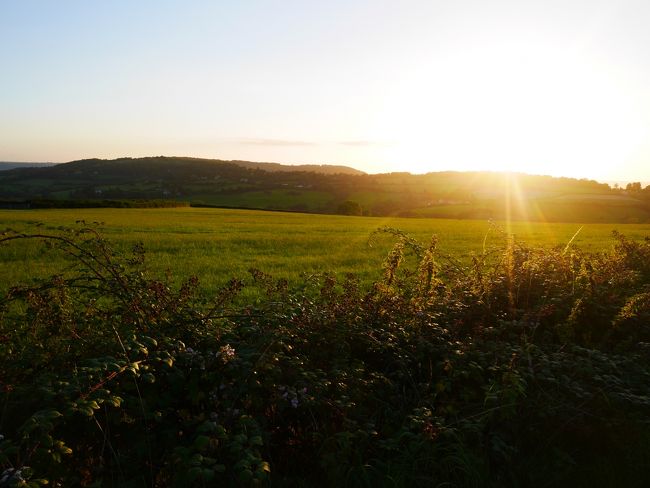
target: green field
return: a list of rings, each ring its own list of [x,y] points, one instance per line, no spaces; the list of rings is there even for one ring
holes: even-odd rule
[[[198,203],[202,203],[210,205],[236,207],[289,210],[312,211],[316,212],[331,207],[332,195],[326,192],[312,191],[282,190],[269,190],[265,191],[253,191],[240,193],[213,195],[208,193],[202,194],[198,192],[194,200]]]
[[[193,208],[168,209],[75,209],[0,211],[0,228],[24,232],[52,233],[63,227],[74,227],[76,221],[82,219],[89,223],[98,222],[102,234],[120,251],[127,251],[137,242],[144,243],[149,268],[157,274],[173,269],[177,280],[193,275],[199,277],[203,291],[211,294],[231,277],[245,277],[249,268],[254,267],[277,277],[297,281],[303,273],[333,272],[339,274],[351,272],[368,281],[377,277],[379,266],[392,244],[390,237],[379,237],[371,248],[368,240],[373,231],[384,226],[396,227],[426,243],[434,233],[439,237],[439,250],[461,259],[473,253],[482,253],[484,242],[488,247],[499,242],[499,234],[488,221],[334,216],[255,211]],[[47,276],[62,269],[65,265],[63,258],[43,251],[43,246],[36,242],[22,242],[0,248],[0,272],[2,288],[35,276]],[[554,224],[514,222],[510,225],[500,222],[497,227],[514,234],[517,240],[536,245],[565,246],[580,228],[580,224]],[[616,229],[632,239],[642,239],[650,234],[650,224],[587,224],[572,242],[587,252],[609,249],[612,242],[611,232]]]

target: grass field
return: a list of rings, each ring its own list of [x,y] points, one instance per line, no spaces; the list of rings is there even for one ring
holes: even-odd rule
[[[326,192],[312,191],[282,190],[269,190],[267,191],[253,191],[241,193],[215,195],[207,193],[204,194],[198,193],[194,200],[198,203],[203,203],[211,205],[219,205],[235,207],[262,208],[289,210],[298,208],[302,211],[318,211],[331,205],[332,195]]]
[[[174,276],[177,280],[194,275],[199,277],[203,291],[211,294],[233,276],[245,277],[249,268],[254,267],[279,278],[297,281],[301,274],[332,272],[339,274],[353,272],[366,281],[378,277],[379,266],[393,243],[389,237],[379,237],[371,248],[368,243],[371,232],[383,226],[398,228],[426,243],[434,233],[439,237],[439,250],[459,258],[482,252],[484,241],[489,246],[497,243],[499,237],[492,224],[486,221],[332,216],[238,210],[191,208],[169,209],[95,209],[0,211],[0,230],[11,229],[22,232],[52,233],[63,227],[73,227],[76,221],[82,219],[88,223],[99,222],[102,234],[120,251],[127,251],[137,242],[144,242],[148,265],[155,274],[171,269],[183,276]],[[0,248],[0,286],[4,291],[10,285],[38,276],[47,276],[62,269],[66,264],[63,258],[44,252],[42,245],[36,242],[23,242]],[[565,246],[580,228],[580,224],[554,224],[515,222],[511,224],[497,223],[497,227],[515,235],[517,240],[547,246]],[[615,229],[633,239],[641,239],[650,235],[650,224],[587,224],[572,242],[586,251],[606,250],[612,243],[611,231]]]

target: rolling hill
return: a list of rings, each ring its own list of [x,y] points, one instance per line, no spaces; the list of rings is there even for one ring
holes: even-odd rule
[[[58,163],[52,163],[46,162],[48,163],[36,162],[4,162],[0,161],[0,171],[15,169],[26,168],[41,167],[41,168],[53,166]]]
[[[427,217],[593,222],[650,222],[650,187],[627,192],[592,180],[486,172],[439,172],[417,175],[406,173],[367,174],[346,166],[310,165],[291,166],[279,164],[161,156],[134,159],[126,158],[111,160],[89,159],[43,167],[21,167],[0,172],[0,201],[52,200],[48,205],[65,206],[67,201],[95,201],[137,199],[180,201],[196,205],[310,212]]]

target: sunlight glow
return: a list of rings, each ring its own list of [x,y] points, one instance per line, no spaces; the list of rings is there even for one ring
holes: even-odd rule
[[[589,175],[595,177],[606,174],[610,166],[624,163],[643,143],[646,129],[626,89],[617,79],[594,62],[590,63],[565,54],[560,49],[540,51],[503,49],[499,50],[489,49],[463,53],[443,66],[433,64],[423,68],[396,90],[377,125],[378,137],[394,141],[386,150],[385,160],[398,160],[415,172],[426,172],[441,165],[458,169],[509,171],[582,177]]]

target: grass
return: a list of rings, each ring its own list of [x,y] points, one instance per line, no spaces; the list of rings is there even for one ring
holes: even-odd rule
[[[498,239],[494,226],[486,221],[331,216],[239,210],[196,208],[176,208],[172,209],[71,209],[0,211],[0,230],[9,229],[24,232],[52,232],[59,228],[74,226],[76,221],[99,222],[101,231],[118,250],[125,251],[138,242],[144,243],[149,269],[158,274],[172,269],[183,276],[175,276],[177,280],[193,275],[198,277],[206,293],[213,293],[232,277],[243,277],[253,267],[293,283],[304,273],[354,273],[369,281],[377,278],[378,264],[382,262],[391,246],[392,240],[378,238],[372,247],[367,244],[371,233],[382,225],[398,228],[425,242],[434,234],[438,236],[440,250],[461,259],[473,253],[482,253],[484,240],[488,247]],[[3,291],[11,284],[60,271],[66,265],[62,257],[43,253],[42,246],[35,242],[0,248],[0,287]],[[530,245],[565,246],[582,225],[575,224],[511,222],[496,225]],[[641,239],[650,234],[650,224],[589,224],[584,226],[572,243],[587,251],[607,250],[612,244],[611,230],[619,230],[631,239]]]
[[[556,223],[565,222],[582,223],[586,222],[595,223],[606,223],[611,226],[615,223],[648,223],[649,219],[648,209],[632,199],[617,199],[617,196],[567,195],[566,198],[544,198],[519,201],[515,200],[508,210],[506,204],[499,200],[487,201],[471,204],[435,205],[430,207],[416,208],[411,212],[418,217],[444,218],[485,218],[503,219],[510,211],[510,218],[519,221],[552,222]]]
[[[326,192],[296,189],[289,190],[278,190],[258,191],[230,194],[198,194],[193,200],[197,202],[214,205],[239,206],[243,207],[264,208],[291,209],[301,207],[306,210],[316,211],[330,204],[332,199],[332,195]]]

